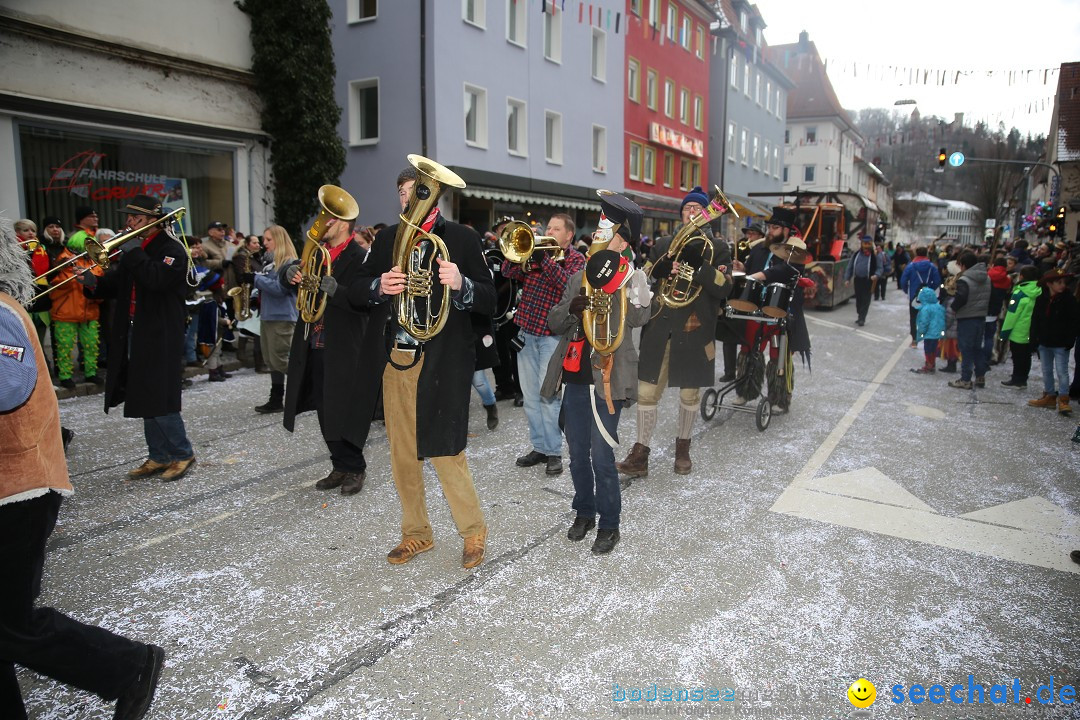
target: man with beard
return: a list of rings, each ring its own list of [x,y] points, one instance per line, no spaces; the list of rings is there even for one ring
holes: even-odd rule
[[[57,519],[63,497],[73,494],[62,446],[58,406],[42,350],[31,321],[23,306],[33,294],[32,277],[6,218],[0,220],[0,467],[5,468],[0,481],[0,573],[6,581],[0,604],[0,716],[16,720],[28,718],[15,670],[15,664],[116,702],[115,717],[124,720],[138,720],[149,710],[163,665],[164,651],[159,647],[130,640],[99,627],[83,624],[50,607],[33,607],[40,592],[46,545]]]

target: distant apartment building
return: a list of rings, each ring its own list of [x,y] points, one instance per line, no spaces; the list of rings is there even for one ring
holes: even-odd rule
[[[891,233],[891,239],[907,244],[927,244],[933,241],[964,245],[983,243],[983,231],[980,222],[980,211],[975,205],[962,201],[942,199],[925,192],[912,193],[900,193],[895,197],[896,222]]]
[[[712,4],[703,0],[628,0],[626,4],[628,28],[625,38],[626,94],[624,104],[624,146],[625,168],[623,182],[627,195],[640,204],[645,212],[644,235],[667,235],[678,222],[681,200],[693,186],[705,185],[708,165],[710,24],[716,16]]]
[[[411,152],[426,156],[456,171],[469,185],[464,190],[446,192],[441,206],[452,218],[484,230],[505,214],[541,225],[552,212],[569,211],[582,229],[595,224],[599,211],[596,188],[623,189],[624,41],[608,18],[625,11],[624,0],[591,2],[588,11],[549,1],[543,4],[518,0],[472,0],[408,3],[383,0],[346,0],[332,5],[335,14],[332,35],[337,69],[336,96],[344,111],[340,130],[347,146],[347,166],[340,182],[359,200],[362,224],[395,223],[398,212],[395,180]]]

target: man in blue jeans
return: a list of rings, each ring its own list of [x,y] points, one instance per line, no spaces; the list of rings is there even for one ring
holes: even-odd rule
[[[979,262],[973,251],[968,250],[961,253],[957,261],[961,268],[961,273],[958,277],[952,307],[956,315],[958,343],[961,354],[961,378],[948,382],[949,387],[963,389],[985,386],[985,374],[988,369],[988,359],[983,350],[987,315],[990,301],[991,285],[985,262]],[[972,379],[974,371],[974,384]]]
[[[524,401],[524,407],[529,426],[532,450],[515,461],[518,467],[529,467],[545,463],[547,475],[559,475],[563,471],[561,456],[562,439],[558,423],[561,405],[558,396],[542,398],[540,392],[541,381],[559,341],[548,328],[548,312],[560,299],[571,275],[583,269],[585,257],[572,247],[575,234],[575,224],[568,214],[561,213],[551,216],[545,233],[554,238],[565,253],[565,259],[557,262],[547,251],[535,251],[523,265],[503,260],[501,273],[505,279],[522,282],[522,296],[513,320],[519,328],[523,345],[517,353],[518,375]]]

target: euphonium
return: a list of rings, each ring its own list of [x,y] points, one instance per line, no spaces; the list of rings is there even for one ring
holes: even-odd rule
[[[536,236],[529,224],[519,221],[513,221],[506,224],[499,237],[499,248],[505,258],[511,262],[525,266],[536,251],[552,251],[553,259],[558,262],[565,258],[565,251],[553,236]]]
[[[613,354],[623,341],[627,308],[627,294],[625,286],[619,288],[613,295],[592,287],[582,273],[582,290],[588,301],[582,313],[582,327],[591,347],[599,354],[605,356]],[[593,242],[588,251],[589,258],[598,251],[607,249],[611,240]],[[611,239],[615,236],[619,226],[615,225],[609,229]],[[606,190],[598,190],[597,194],[602,197],[606,194],[615,194]],[[618,314],[616,319],[612,311],[616,302],[618,306]]]
[[[395,297],[397,324],[417,341],[424,342],[436,336],[443,328],[449,316],[451,293],[444,288],[438,290],[441,298],[437,310],[433,305],[433,295],[439,282],[437,260],[451,261],[443,239],[422,229],[421,225],[437,204],[445,186],[464,188],[466,184],[458,175],[435,161],[416,154],[409,154],[406,159],[418,170],[420,176],[413,186],[396,232],[393,251],[393,263],[405,276],[405,290]],[[431,243],[431,248],[421,247],[425,243]]]
[[[302,321],[306,323],[314,323],[320,320],[325,310],[327,298],[320,288],[322,278],[330,274],[332,270],[330,252],[320,243],[328,228],[327,223],[331,218],[346,221],[354,220],[359,214],[358,204],[350,194],[338,186],[328,184],[320,187],[318,193],[318,201],[321,208],[314,222],[308,231],[300,262],[301,278],[297,291],[297,305]]]
[[[230,289],[227,294],[233,299],[234,311],[237,320],[249,320],[252,314],[250,308],[251,286],[249,283],[242,283],[237,286]],[[235,270],[239,274],[247,274],[250,270],[250,255],[241,255],[235,256],[233,261]],[[242,257],[247,259],[243,262],[237,262]]]
[[[693,303],[701,292],[701,286],[693,283],[694,268],[680,259],[681,255],[692,242],[702,242],[702,261],[711,265],[714,254],[714,247],[711,237],[700,231],[702,227],[714,221],[729,211],[737,218],[738,214],[734,207],[718,187],[714,185],[714,194],[707,208],[681,228],[673,240],[665,256],[680,264],[676,275],[660,279],[657,290],[658,300],[661,304],[673,308],[683,308]]]

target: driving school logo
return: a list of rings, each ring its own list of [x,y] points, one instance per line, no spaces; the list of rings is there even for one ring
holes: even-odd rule
[[[158,197],[165,195],[167,180],[165,176],[144,172],[101,169],[100,164],[107,154],[91,150],[85,150],[75,154],[53,169],[49,180],[45,187],[39,188],[41,192],[66,191],[73,195],[98,201],[130,199],[138,195],[147,195]]]

